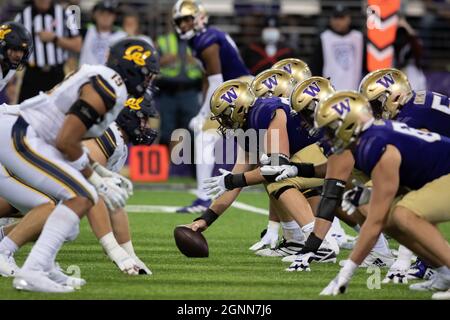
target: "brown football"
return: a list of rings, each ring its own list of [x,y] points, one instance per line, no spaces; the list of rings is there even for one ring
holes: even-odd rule
[[[208,257],[209,253],[208,245],[206,240],[202,233],[198,231],[194,231],[188,227],[182,226],[177,226],[174,230],[174,236],[176,244],[178,248],[185,256],[190,257]]]

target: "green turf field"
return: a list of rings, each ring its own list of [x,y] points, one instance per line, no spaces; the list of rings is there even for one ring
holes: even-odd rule
[[[12,279],[0,278],[0,299],[184,299],[319,299],[319,293],[336,274],[339,269],[338,264],[312,264],[310,273],[290,273],[283,271],[288,265],[277,258],[257,257],[247,249],[258,239],[260,232],[267,224],[267,217],[259,214],[246,212],[232,208],[205,233],[209,243],[210,257],[205,259],[190,259],[183,256],[176,248],[172,234],[174,226],[190,222],[195,216],[167,213],[130,213],[130,219],[136,252],[141,259],[146,262],[154,274],[150,276],[140,276],[132,277],[121,274],[103,253],[101,248],[84,219],[80,235],[76,241],[65,245],[59,255],[58,260],[64,269],[71,265],[78,265],[81,270],[81,276],[87,280],[87,285],[75,293],[57,295],[17,292],[11,287]],[[366,269],[360,269],[351,284],[348,293],[340,299],[430,299],[431,293],[418,293],[408,290],[407,286],[393,285],[383,285],[381,290],[367,290],[366,282],[370,274],[365,273]],[[129,204],[183,206],[194,198],[188,192],[169,191],[136,191]],[[239,201],[261,208],[267,208],[267,199],[263,193],[247,192],[240,196]],[[22,264],[31,246],[25,246],[17,256],[18,265]],[[450,236],[450,224],[445,224],[442,229]],[[347,256],[349,252],[344,250],[340,258]]]

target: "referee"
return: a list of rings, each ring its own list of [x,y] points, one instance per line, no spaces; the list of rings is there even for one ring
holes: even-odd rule
[[[16,16],[16,21],[22,23],[32,36],[34,49],[33,53],[30,57],[23,79],[19,97],[19,102],[37,95],[41,91],[47,91],[63,80],[64,76],[63,66],[68,58],[68,50],[76,53],[80,52],[82,41],[78,29],[69,29],[66,24],[67,18],[67,13],[61,5],[55,3],[51,0],[33,0],[31,5],[28,6]]]

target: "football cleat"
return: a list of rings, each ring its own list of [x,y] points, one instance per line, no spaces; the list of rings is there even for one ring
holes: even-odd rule
[[[313,261],[320,263],[336,263],[337,257],[336,259],[336,254],[332,249],[328,248],[321,248],[316,252],[311,252],[304,254],[293,255],[284,257],[282,260],[284,262],[290,262],[292,263],[290,267],[285,270],[287,271],[301,271],[309,269],[309,263]],[[308,262],[306,267],[306,262],[305,257],[307,257]],[[300,267],[303,270],[299,270]]]
[[[387,255],[374,251],[371,251],[369,254],[359,266],[361,268],[367,268],[373,266],[379,267],[382,268],[390,268],[395,261],[395,257],[391,254]],[[341,260],[338,264],[342,267],[344,266],[347,260]]]
[[[75,289],[69,286],[62,285],[55,282],[48,277],[48,273],[41,271],[25,270],[27,271],[21,270],[16,276],[13,281],[13,287],[18,290],[37,292],[58,293],[64,293],[73,292]]]
[[[423,279],[424,280],[429,280],[435,273],[434,269],[429,266],[424,262],[421,259],[417,258],[415,263],[409,268],[407,275],[408,279],[413,280]]]
[[[450,300],[450,288],[449,290],[441,292],[437,292],[432,295],[432,299],[435,300]]]
[[[335,250],[335,246],[331,246],[327,241],[323,241],[318,251],[314,253],[313,257],[314,261],[319,262],[325,263],[330,262],[335,263],[336,261],[337,254]],[[298,257],[300,255],[292,255],[282,258],[282,262],[287,262],[291,263],[295,261]]]
[[[440,275],[437,272],[431,279],[426,281],[413,284],[409,286],[410,291],[411,290],[418,291],[445,291],[449,289],[450,287],[450,282],[449,280],[444,278]]]
[[[80,289],[83,285],[87,284],[85,280],[81,278],[69,276],[64,273],[63,272],[59,265],[59,264],[56,263],[52,269],[48,272],[48,278],[53,281],[61,285],[71,287],[75,289]]]
[[[210,206],[212,201],[210,200],[203,200],[199,198],[195,199],[190,205],[180,208],[175,211],[178,213],[202,213],[207,210],[209,206]]]
[[[15,261],[14,256],[8,251],[2,251],[4,252],[0,252],[0,275],[4,277],[12,277],[16,275],[20,269],[17,265]]]
[[[272,249],[268,248],[259,250],[255,252],[255,254],[260,256],[275,257],[284,257],[298,254],[300,252],[304,245],[304,244],[305,243],[294,240],[286,240],[283,238],[281,242],[278,244],[276,248]]]

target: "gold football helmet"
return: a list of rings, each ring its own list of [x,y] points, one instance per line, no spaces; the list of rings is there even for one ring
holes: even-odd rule
[[[324,100],[335,92],[335,90],[331,83],[328,79],[321,77],[315,76],[307,79],[297,84],[293,90],[290,99],[291,107],[296,113],[300,113],[307,125],[307,129],[314,129],[314,113],[316,108],[320,101]],[[311,134],[315,134],[314,130],[312,130]]]
[[[288,58],[279,61],[272,66],[272,69],[281,69],[291,74],[295,81],[298,83],[312,76],[311,72],[308,65],[303,61],[299,59],[293,58]]]
[[[204,6],[200,2],[193,0],[178,0],[173,7],[172,12],[172,17],[174,25],[176,31],[179,35],[181,39],[188,40],[195,36],[196,32],[197,32],[205,28],[205,27],[208,22],[208,18],[207,13]],[[180,28],[180,23],[182,19],[187,17],[192,17],[194,20],[194,28],[184,33]]]
[[[354,91],[341,91],[333,94],[319,103],[315,113],[315,127],[322,130],[331,144],[332,152],[339,153],[343,152],[351,143],[355,141],[362,130],[365,124],[370,123],[374,119],[372,113],[370,105],[366,97],[359,93]]]
[[[278,69],[270,69],[262,72],[257,75],[252,82],[251,86],[253,91],[257,97],[276,97],[289,98],[294,85],[294,80],[292,76],[286,71]]]
[[[387,68],[374,71],[365,76],[361,82],[358,90],[369,100],[372,107],[374,115],[378,118],[382,117],[386,119],[391,119],[395,117],[399,111],[400,107],[407,102],[412,95],[412,89],[407,77],[402,71],[392,68]]]
[[[210,119],[219,121],[219,131],[224,135],[226,135],[226,131],[230,129],[235,130],[243,127],[245,123],[247,114],[249,110],[253,105],[256,99],[255,95],[251,89],[250,85],[244,81],[234,79],[227,81],[220,85],[214,92],[211,98],[210,103],[211,112],[213,115]]]

